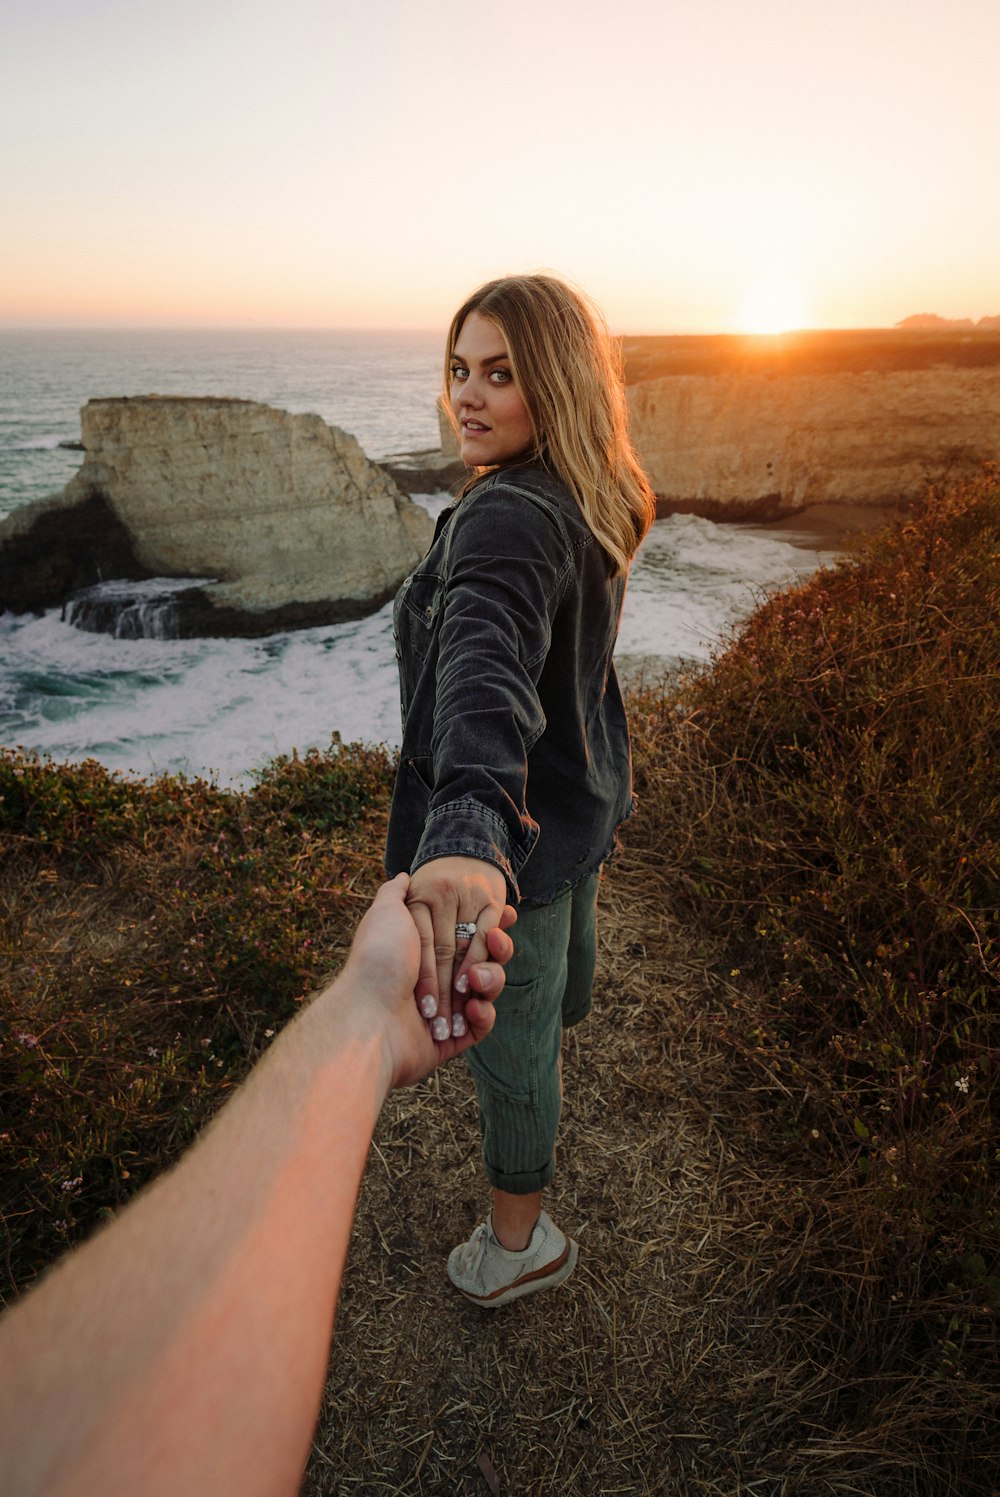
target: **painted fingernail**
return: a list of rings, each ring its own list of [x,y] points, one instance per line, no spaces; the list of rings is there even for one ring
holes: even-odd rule
[[[425,994],[418,1001],[419,1008],[422,1016],[426,1019],[431,1019],[437,1014],[437,999],[431,994]]]
[[[473,969],[477,975],[479,991],[483,993],[490,991],[494,985],[494,975],[492,970],[489,966],[483,965]]]
[[[453,986],[455,991],[463,995],[467,994],[469,990],[469,979],[467,973],[462,973],[455,980]]]
[[[440,1016],[433,1019],[431,1026],[431,1033],[433,1038],[437,1041],[444,1041],[449,1038],[450,1030],[448,1021],[444,1016]]]
[[[451,1028],[453,1038],[459,1038],[463,1036],[467,1033],[467,1024],[463,1015],[457,1013],[453,1015]]]

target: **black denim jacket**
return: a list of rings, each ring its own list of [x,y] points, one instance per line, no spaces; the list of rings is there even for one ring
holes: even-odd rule
[[[432,546],[418,569],[403,583],[394,604],[394,631],[401,686],[403,740],[389,823],[386,864],[390,876],[443,856],[462,855],[488,860],[503,871],[513,903],[543,905],[597,870],[612,848],[617,827],[631,811],[631,769],[627,722],[612,658],[625,590],[624,577],[611,577],[609,562],[565,485],[540,466],[526,464],[492,473],[439,519]]]

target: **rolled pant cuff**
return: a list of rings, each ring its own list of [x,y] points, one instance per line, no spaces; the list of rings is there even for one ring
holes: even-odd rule
[[[554,1165],[550,1162],[547,1166],[537,1171],[515,1174],[506,1174],[492,1168],[486,1162],[485,1169],[490,1185],[511,1195],[528,1195],[546,1188],[551,1182],[554,1172]]]

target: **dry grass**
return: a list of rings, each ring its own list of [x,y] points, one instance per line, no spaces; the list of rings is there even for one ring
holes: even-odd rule
[[[388,1102],[377,1132],[359,1206],[328,1387],[304,1488],[305,1494],[567,1494],[571,1497],[669,1493],[682,1497],[987,1496],[998,1464],[997,1383],[966,1375],[988,1355],[989,1317],[968,1320],[961,1295],[934,1305],[894,1293],[886,1273],[885,1213],[821,1147],[804,1153],[789,1119],[788,1077],[738,1032],[753,997],[703,932],[670,916],[666,851],[648,799],[602,889],[601,954],[594,1016],[565,1042],[566,1105],[551,1210],[582,1245],[578,1271],[563,1288],[491,1313],[474,1309],[448,1286],[443,1258],[482,1215],[486,1203],[470,1078],[459,1063]],[[58,1025],[67,1073],[63,1138],[77,1151],[63,1172],[86,1176],[88,1213],[116,1205],[162,1156],[176,1153],[195,1119],[219,1103],[247,1063],[188,1067],[184,1054],[234,1024],[254,1054],[258,1000],[215,994],[206,1013],[181,962],[163,985],[166,940],[186,962],[190,936],[171,924],[173,871],[198,869],[217,835],[214,822],[189,858],[177,837],[142,854],[133,844],[86,859],[25,845],[7,860],[0,886],[4,927],[0,983],[30,1011],[50,1053]],[[346,889],[324,939],[325,961],[333,962],[378,876],[370,848],[383,830],[377,815],[335,878],[325,860],[347,858],[328,835],[310,885]],[[241,930],[269,888],[307,874],[306,843],[284,830],[244,896]],[[71,1200],[30,1174],[7,1224],[20,1232],[26,1209],[44,1221]],[[202,896],[191,911],[192,931],[215,905]],[[119,1073],[133,1066],[143,1086],[125,1092]],[[185,1046],[145,1057],[162,1035]],[[40,1237],[35,1269],[53,1249],[51,1232]]]
[[[641,809],[605,882],[595,1016],[565,1041],[566,1102],[551,1211],[582,1245],[578,1271],[560,1290],[484,1313],[450,1290],[443,1260],[486,1209],[471,1081],[459,1063],[386,1105],[361,1195],[327,1391],[304,1488],[308,1497],[345,1493],[725,1497],[998,1497],[1000,1454],[997,1090],[997,621],[1000,491],[992,478],[914,524],[853,582],[822,578],[764,606],[702,685],[698,714],[674,690],[636,689],[630,703]],[[96,767],[47,766],[0,753],[0,1132],[1,1292],[17,1290],[182,1148],[308,991],[336,964],[377,880],[391,765],[377,751],[333,750],[280,763],[253,794],[239,798],[175,780],[128,788]],[[913,979],[906,941],[941,959]],[[839,689],[814,712],[819,665]],[[910,685],[941,665],[914,711]],[[932,565],[907,560],[923,536]]]
[[[443,1269],[446,1253],[482,1216],[487,1197],[479,1167],[474,1095],[465,1067],[454,1065],[416,1091],[391,1098],[379,1126],[365,1182],[338,1321],[335,1356],[305,1487],[306,1494],[549,1494],[806,1495],[975,1492],[974,1461],[956,1476],[954,1451],[939,1465],[933,1447],[948,1389],[879,1373],[893,1331],[892,1312],[867,1272],[849,1208],[838,1213],[836,1181],[824,1199],[813,1180],[793,1178],[762,1142],[759,1109],[769,1104],[732,1073],[733,1053],[725,1041],[726,987],[713,952],[670,919],[658,888],[656,862],[627,856],[608,875],[602,895],[601,958],[594,1017],[566,1039],[564,1062],[566,1100],[551,1210],[581,1244],[580,1266],[565,1287],[490,1313],[473,1308],[450,1288]],[[992,1420],[988,1393],[957,1384],[952,1394],[963,1419],[981,1401],[984,1430]],[[853,1281],[859,1323],[840,1321],[845,1284]],[[823,1293],[824,1273],[836,1276],[836,1293]]]

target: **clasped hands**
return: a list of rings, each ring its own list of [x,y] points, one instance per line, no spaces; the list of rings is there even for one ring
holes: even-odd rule
[[[495,1020],[494,1002],[505,987],[504,966],[513,954],[513,943],[505,930],[516,921],[515,911],[506,904],[506,885],[498,870],[476,859],[440,859],[411,876],[401,874],[382,886],[358,927],[342,977],[320,996],[322,1002],[350,993],[350,1005],[369,1035],[375,1034],[381,1043],[384,1069],[383,1091],[412,1083],[489,1035]],[[460,955],[456,948],[455,925],[464,920],[476,920],[476,935]],[[464,870],[444,865],[472,864]]]
[[[471,1016],[480,1017],[479,1004],[467,1011],[467,1002],[488,991],[482,984],[493,981],[492,963],[508,961],[512,943],[503,933],[516,921],[516,911],[507,903],[506,880],[496,865],[472,857],[445,857],[425,863],[411,875],[406,903],[420,938],[419,974],[413,995],[436,1043],[462,1039],[467,1033]],[[467,939],[456,935],[456,927],[467,922],[476,932]]]

